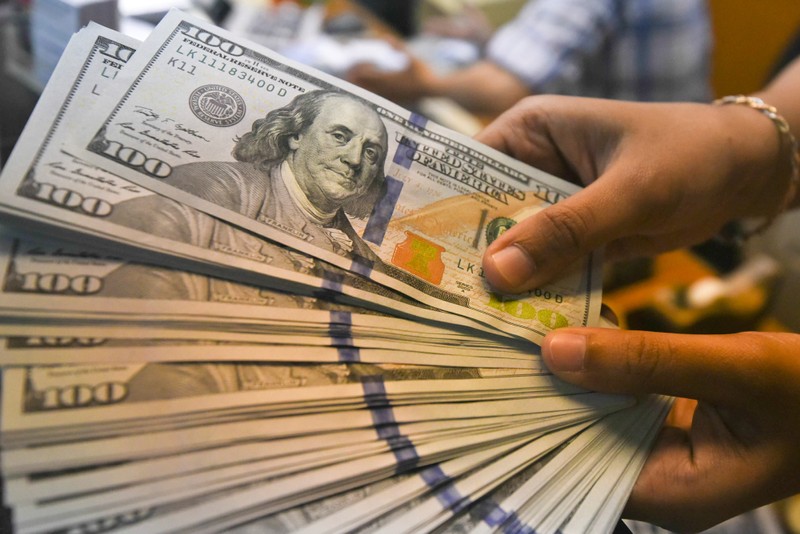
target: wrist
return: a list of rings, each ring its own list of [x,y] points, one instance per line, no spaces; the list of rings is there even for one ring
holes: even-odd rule
[[[755,228],[750,234],[758,233],[766,228],[774,218],[795,202],[800,178],[800,159],[796,140],[790,129],[789,123],[779,114],[778,110],[759,98],[739,95],[726,97],[715,102],[723,117],[725,132],[730,132],[728,136],[733,164],[732,169],[736,175],[733,183],[745,188],[743,199],[749,198],[742,216],[765,216],[765,221]]]

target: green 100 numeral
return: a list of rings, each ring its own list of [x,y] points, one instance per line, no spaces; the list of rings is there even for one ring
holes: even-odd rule
[[[494,293],[490,293],[489,306],[501,311],[518,319],[527,320],[535,320],[550,329],[554,329],[569,326],[567,318],[563,315],[547,308],[537,309],[527,301],[520,299],[510,299],[506,300]]]

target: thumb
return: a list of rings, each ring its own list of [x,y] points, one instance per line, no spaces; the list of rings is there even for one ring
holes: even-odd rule
[[[632,208],[634,202],[620,203],[611,188],[601,182],[596,182],[572,196],[519,222],[504,233],[489,246],[483,258],[483,266],[487,281],[496,290],[503,293],[518,293],[538,287],[557,278],[574,262],[607,243],[622,236],[639,216]]]
[[[752,392],[767,374],[771,376],[781,372],[767,366],[765,339],[754,333],[723,335],[688,335],[616,330],[599,328],[565,328],[548,333],[542,345],[543,360],[550,370],[565,381],[590,389],[613,393],[641,394],[656,393],[734,406],[752,399],[748,392]]]

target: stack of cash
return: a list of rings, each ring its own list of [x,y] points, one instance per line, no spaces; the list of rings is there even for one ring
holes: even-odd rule
[[[218,28],[174,10],[143,44],[93,24],[74,35],[0,179],[2,290],[0,297],[2,408],[0,439],[4,498],[15,532],[406,532],[441,531],[573,533],[612,531],[669,403],[663,398],[635,399],[586,391],[557,381],[542,365],[537,344],[553,328],[599,323],[599,257],[593,256],[551,285],[514,298],[491,293],[480,271],[481,257],[489,242],[522,218],[566,197],[576,188],[345,83],[289,61]]]

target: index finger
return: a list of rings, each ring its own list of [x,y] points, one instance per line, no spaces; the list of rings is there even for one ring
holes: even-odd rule
[[[779,395],[781,390],[795,387],[800,374],[800,365],[787,365],[786,344],[766,334],[748,333],[721,335],[674,334],[592,328],[584,329],[569,328],[553,331],[543,340],[542,351],[544,361],[554,373],[566,381],[591,389],[616,393],[640,394],[655,393],[688,398],[731,406],[752,404],[754,397],[764,394]]]

